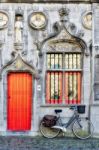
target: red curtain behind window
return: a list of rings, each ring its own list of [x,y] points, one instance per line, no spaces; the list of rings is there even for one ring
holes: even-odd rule
[[[63,83],[62,85],[63,78],[62,80],[63,76],[62,72],[47,72],[46,77],[46,102],[49,104],[57,104],[62,103],[62,91],[63,85],[62,87]]]
[[[80,104],[81,102],[81,72],[65,72],[65,86],[64,90],[65,98],[65,103],[68,104]]]
[[[46,77],[46,102],[49,104],[59,104],[63,103],[70,104],[80,104],[81,100],[81,72],[64,72],[66,73],[60,72],[56,72],[56,71],[54,72],[47,72]],[[63,87],[63,82],[64,84],[64,90]]]

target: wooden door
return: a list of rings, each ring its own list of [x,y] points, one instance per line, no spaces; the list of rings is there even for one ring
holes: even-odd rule
[[[30,130],[31,128],[31,124],[32,108],[32,76],[31,74],[23,72],[24,73],[17,72],[19,73],[9,73],[7,77],[8,84],[7,97],[8,97],[7,104],[7,128],[8,130],[19,131],[23,131]]]

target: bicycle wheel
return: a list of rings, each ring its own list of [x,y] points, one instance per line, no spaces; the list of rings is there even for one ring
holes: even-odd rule
[[[42,121],[41,120],[40,127],[40,131],[43,136],[47,138],[53,138],[59,135],[60,131],[60,129],[58,129],[47,127],[44,126],[44,122]]]
[[[79,121],[75,121],[72,127],[72,130],[75,136],[80,139],[86,139],[92,136],[94,128],[92,122],[91,124],[90,120],[87,119],[89,118],[80,118]]]

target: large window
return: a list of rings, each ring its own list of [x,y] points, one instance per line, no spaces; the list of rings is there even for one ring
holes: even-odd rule
[[[82,57],[81,53],[47,53],[47,63],[46,80],[46,103],[49,104],[79,104],[81,101],[81,89],[82,71],[82,61],[81,57]]]

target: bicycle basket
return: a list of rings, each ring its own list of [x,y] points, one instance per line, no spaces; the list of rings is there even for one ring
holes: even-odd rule
[[[49,115],[45,115],[42,120],[43,120],[43,125],[46,127],[51,127],[55,125],[56,125],[57,117],[58,116]]]
[[[79,106],[81,105],[77,106],[77,112],[80,114],[84,114],[85,112],[85,105],[83,105]]]

